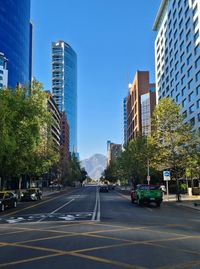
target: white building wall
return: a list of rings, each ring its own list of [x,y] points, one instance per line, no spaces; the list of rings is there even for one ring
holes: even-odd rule
[[[185,117],[184,123],[189,122],[194,125],[194,129],[200,128],[200,0],[163,0],[161,5],[165,7],[160,14],[160,22],[153,29],[158,31],[158,32],[155,42],[155,55],[156,77],[157,101],[164,97],[170,97],[179,104],[181,105],[181,113],[184,113]]]

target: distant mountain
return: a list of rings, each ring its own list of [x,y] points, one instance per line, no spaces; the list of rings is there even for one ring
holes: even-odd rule
[[[84,167],[87,172],[89,177],[93,179],[98,179],[100,178],[102,173],[106,167],[107,161],[107,157],[101,154],[95,154],[89,158],[81,161],[81,166]]]

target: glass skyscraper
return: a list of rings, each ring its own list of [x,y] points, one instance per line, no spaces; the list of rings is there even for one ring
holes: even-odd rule
[[[66,42],[62,41],[52,42],[52,89],[53,97],[61,113],[62,112],[66,111],[67,120],[69,124],[69,136],[70,144],[69,148],[71,153],[77,151],[77,56],[73,49]]]
[[[0,0],[0,52],[4,54],[8,60],[8,86],[15,88],[18,83],[23,84],[31,82],[32,70],[32,25],[30,22],[30,0]]]

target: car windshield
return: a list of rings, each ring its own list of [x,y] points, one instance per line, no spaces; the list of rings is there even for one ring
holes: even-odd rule
[[[139,189],[144,190],[157,190],[161,187],[160,186],[156,186],[146,185],[142,185],[144,186],[140,186]]]
[[[4,195],[4,193],[0,193],[0,199],[3,199]]]
[[[36,192],[36,189],[30,189],[25,192],[30,193],[31,193],[31,194]]]

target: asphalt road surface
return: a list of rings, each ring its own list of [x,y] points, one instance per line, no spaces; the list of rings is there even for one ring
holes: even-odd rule
[[[200,211],[182,207],[172,203],[163,203],[159,209],[153,205],[141,207],[135,204],[131,204],[129,197],[115,191],[107,193],[99,193],[96,186],[89,186],[66,193],[56,194],[37,202],[20,203],[17,209],[10,209],[0,213],[0,268],[21,269],[45,269],[49,268],[68,269],[102,269],[127,268],[140,269],[145,268],[168,269],[189,268],[200,269]]]

